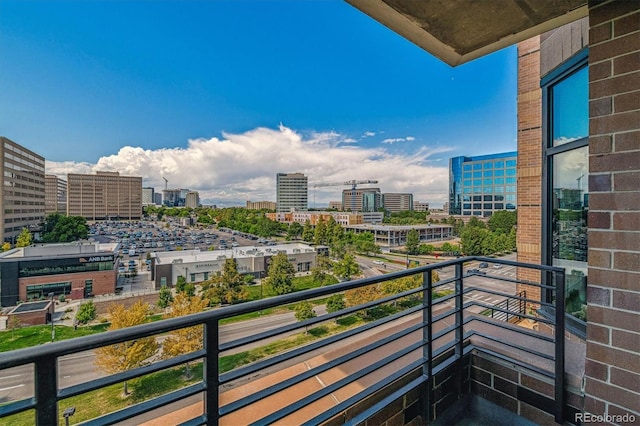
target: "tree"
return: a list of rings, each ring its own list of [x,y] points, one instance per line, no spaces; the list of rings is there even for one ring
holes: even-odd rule
[[[354,256],[349,254],[345,254],[343,258],[339,261],[334,264],[334,273],[340,278],[344,280],[350,280],[353,276],[358,274],[361,272],[359,267],[355,260]]]
[[[489,230],[478,227],[465,227],[462,233],[461,238],[462,249],[466,255],[484,255],[492,253],[487,251],[488,249],[488,244],[487,240],[491,238],[491,234]]]
[[[301,236],[302,232],[303,232],[303,228],[301,224],[297,222],[292,222],[289,226],[287,233],[288,237],[292,239],[296,239]]]
[[[16,243],[16,247],[26,247],[32,244],[33,237],[29,230],[25,227],[21,229],[21,231],[17,238]]]
[[[302,231],[302,240],[308,242],[312,242],[314,239],[314,232],[309,220],[306,220]]]
[[[187,284],[186,279],[184,276],[180,275],[177,278],[175,287],[177,292],[179,293],[184,292],[185,288]]]
[[[362,287],[346,291],[344,296],[346,305],[349,307],[355,306],[370,302],[379,299],[381,295],[377,285],[368,285],[370,286]],[[358,311],[358,315],[363,318],[368,317],[368,308],[367,310]]]
[[[367,255],[371,253],[381,253],[380,247],[375,244],[375,238],[372,232],[363,232],[355,235],[354,240],[354,247],[357,252]]]
[[[317,315],[313,309],[313,305],[307,301],[303,301],[295,306],[295,318],[300,322],[316,317]],[[305,334],[308,332],[307,327],[305,327]]]
[[[419,233],[416,229],[412,229],[407,233],[407,237],[405,247],[408,253],[413,255],[418,254],[420,241],[419,240]]]
[[[89,302],[80,305],[76,314],[76,321],[79,323],[85,324],[95,319],[97,314],[95,305],[91,299]]]
[[[11,249],[11,244],[8,242],[4,242],[1,247],[0,250],[1,251],[3,252]]]
[[[202,325],[174,330],[164,341],[162,345],[162,356],[166,359],[175,357],[202,349],[204,336]],[[171,304],[171,310],[164,316],[167,318],[174,318],[195,313],[202,312],[208,305],[208,301],[198,296],[191,296],[184,293],[178,293]],[[191,376],[190,365],[186,364],[185,375],[189,379]]]
[[[293,279],[295,272],[293,265],[288,260],[286,253],[281,252],[271,258],[271,263],[268,270],[268,275],[264,283],[271,293],[278,295],[290,293],[295,290]]]
[[[341,294],[334,294],[327,299],[326,304],[326,308],[329,313],[336,312],[346,308],[346,304],[345,306],[344,296]]]
[[[242,275],[237,271],[237,262],[235,258],[230,258],[225,260],[222,273],[213,277],[202,285],[203,289],[208,299],[215,303],[235,303],[248,298],[248,292],[246,288],[246,282]]]
[[[96,355],[95,362],[96,366],[111,374],[126,371],[149,364],[153,356],[157,353],[158,345],[154,336],[151,336],[99,348],[95,351]],[[149,312],[149,305],[143,301],[139,301],[127,308],[121,304],[113,304],[109,307],[108,312],[111,318],[111,323],[108,330],[113,330],[125,328],[145,323]],[[123,394],[128,395],[127,383],[125,380],[124,385]]]
[[[88,235],[88,226],[84,217],[76,216],[64,216],[57,212],[47,215],[44,225],[43,241],[50,243],[57,242],[70,242],[82,239],[86,239]]]
[[[502,210],[494,212],[488,221],[488,229],[497,234],[508,234],[511,230],[517,223],[517,212],[515,211]]]
[[[327,228],[322,217],[323,216],[320,216],[316,225],[315,228],[313,241],[315,245],[321,245],[326,244],[326,239],[327,241],[326,234]]]
[[[471,217],[465,226],[465,228],[470,228],[475,227],[485,229],[487,228],[487,225],[482,221],[475,216],[471,216]]]
[[[159,293],[159,297],[158,306],[162,308],[166,308],[173,302],[174,298],[171,291],[166,285],[162,285]]]

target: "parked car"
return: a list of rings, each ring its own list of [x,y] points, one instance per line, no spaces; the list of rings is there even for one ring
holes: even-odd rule
[[[499,264],[495,264],[494,263],[493,268],[497,269],[501,269],[503,265]]]
[[[488,263],[486,262],[482,262],[479,264],[479,268],[488,268]]]
[[[477,274],[486,275],[486,273],[485,271],[481,271],[480,269],[475,268],[473,269],[469,269],[465,272],[467,272],[467,274]]]

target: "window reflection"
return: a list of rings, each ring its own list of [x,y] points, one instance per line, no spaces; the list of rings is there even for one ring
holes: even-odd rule
[[[566,268],[566,311],[583,320],[586,318],[586,293],[587,259],[588,248],[587,241],[588,187],[588,145],[580,148],[557,154],[553,157],[552,230],[552,253],[553,265]]]
[[[588,70],[586,66],[564,79],[552,87],[552,117],[553,120],[552,129],[553,146],[561,145],[588,136]]]

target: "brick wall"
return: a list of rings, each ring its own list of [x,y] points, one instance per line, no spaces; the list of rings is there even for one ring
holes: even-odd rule
[[[590,1],[589,18],[590,27],[589,78],[590,117],[589,174],[590,208],[588,221],[589,227],[589,246],[587,350],[585,392],[585,411],[598,415],[605,414],[614,415],[632,413],[640,420],[640,151],[640,7],[637,1]]]
[[[93,294],[98,295],[107,294],[111,294],[115,292],[116,278],[116,270],[108,271],[97,271],[62,274],[51,276],[29,277],[19,279],[19,294],[20,300],[26,300],[27,294],[26,290],[28,285],[46,284],[60,282],[71,282],[72,289],[84,289],[85,285],[85,280],[93,280]]]
[[[518,43],[518,66],[517,137],[518,141],[517,200],[518,227],[517,232],[517,261],[537,264],[541,264],[541,223],[542,213],[541,209],[542,189],[542,135],[541,131],[542,123],[540,77],[540,36]],[[518,268],[518,279],[540,282],[540,273],[534,270]],[[519,286],[518,291],[526,290],[528,298],[540,299],[540,288],[528,286]]]

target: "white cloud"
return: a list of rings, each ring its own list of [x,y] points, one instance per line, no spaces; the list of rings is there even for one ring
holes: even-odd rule
[[[400,142],[414,141],[416,137],[410,136],[407,137],[403,138],[389,138],[382,140],[382,142],[380,143],[387,144],[392,144]]]
[[[317,207],[327,206],[329,200],[340,200],[342,188],[338,186],[313,189],[312,184],[322,182],[341,182],[353,179],[377,179],[382,192],[413,192],[415,200],[441,204],[446,201],[448,189],[448,167],[426,166],[430,156],[448,151],[452,148],[422,148],[410,155],[390,153],[382,147],[370,148],[341,144],[348,143],[348,138],[335,132],[318,132],[305,137],[293,130],[281,125],[278,129],[258,128],[239,134],[224,134],[219,138],[189,140],[186,148],[167,148],[152,150],[140,147],[124,146],[115,154],[100,158],[96,164],[46,161],[46,172],[64,177],[67,173],[93,173],[97,171],[118,171],[123,175],[143,176],[143,186],[151,186],[159,190],[164,188],[163,176],[168,178],[170,188],[187,188],[199,191],[204,203],[222,205],[244,205],[247,200],[275,200],[275,177],[277,172],[302,172],[310,178],[309,201],[312,208],[315,200]]]
[[[362,137],[364,138],[368,137],[372,137],[376,135],[376,133],[371,131],[366,131],[364,132]]]

